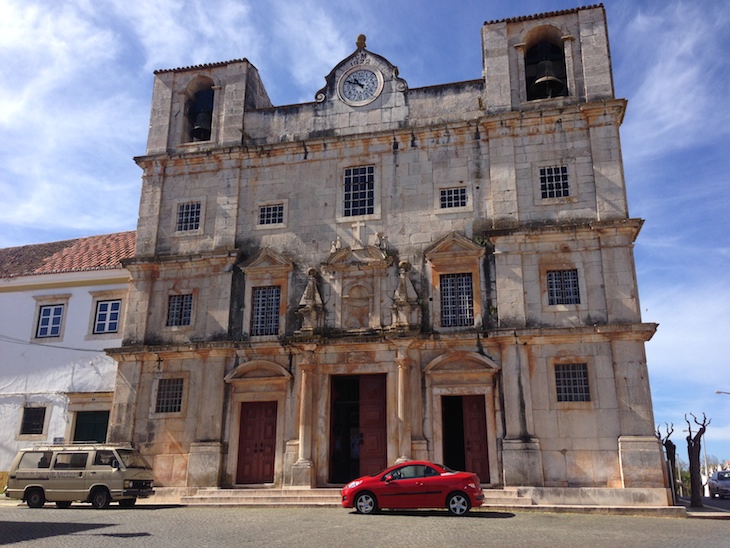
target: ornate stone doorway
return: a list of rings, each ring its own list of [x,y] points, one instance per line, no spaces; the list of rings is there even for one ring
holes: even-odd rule
[[[442,396],[443,434],[443,448],[444,464],[452,469],[476,472],[482,482],[489,483],[490,479],[487,440],[485,401],[483,395],[467,395],[463,396]]]

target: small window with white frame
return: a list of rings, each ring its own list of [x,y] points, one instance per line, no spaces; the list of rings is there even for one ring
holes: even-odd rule
[[[455,187],[451,188],[442,188],[439,192],[439,205],[440,209],[449,209],[466,207],[468,202],[467,189],[464,187]]]
[[[33,298],[37,301],[36,318],[33,336],[34,339],[54,339],[58,341],[62,340],[64,331],[65,316],[70,296],[68,293],[63,295],[53,295],[37,296]]]
[[[118,333],[120,326],[122,301],[119,299],[101,300],[96,302],[96,309],[93,333],[97,334]]]
[[[257,206],[255,230],[258,230],[285,227],[288,207],[288,200],[284,199],[270,202],[260,203]]]

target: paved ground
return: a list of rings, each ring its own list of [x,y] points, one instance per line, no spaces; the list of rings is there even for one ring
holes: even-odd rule
[[[85,504],[62,510],[49,504],[42,509],[4,504],[0,506],[0,545],[65,548],[106,547],[175,547],[227,546],[346,548],[397,546],[426,548],[464,546],[554,547],[679,547],[683,546],[724,547],[730,544],[730,520],[605,516],[532,512],[521,513],[476,511],[465,517],[451,517],[445,512],[407,512],[362,516],[340,508],[315,509],[213,508],[144,506],[124,510],[114,506],[106,510],[95,510]]]

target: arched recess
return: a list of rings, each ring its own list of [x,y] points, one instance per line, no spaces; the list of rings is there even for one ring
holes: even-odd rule
[[[568,95],[569,86],[562,32],[558,28],[546,25],[531,30],[526,36],[524,46],[525,55],[524,60],[525,80],[527,101],[564,96]]]
[[[480,403],[483,397],[484,420],[485,432],[483,432],[487,458],[487,471],[479,474],[483,484],[494,485],[500,484],[500,461],[497,449],[497,439],[502,435],[499,417],[501,411],[497,382],[500,366],[487,356],[474,352],[448,352],[433,359],[424,369],[426,384],[427,404],[424,435],[432,441],[431,455],[434,461],[444,463],[444,432],[447,425],[444,404],[449,399],[459,398]]]
[[[270,408],[275,414],[275,431],[270,444],[273,451],[271,462],[273,469],[272,478],[257,482],[244,482],[247,483],[258,483],[273,487],[281,487],[283,475],[287,400],[293,376],[286,368],[274,362],[267,360],[256,359],[240,364],[223,379],[231,388],[229,415],[230,429],[228,433],[229,447],[225,471],[226,477],[225,484],[232,485],[243,482],[239,481],[242,459],[246,459],[249,454],[241,437],[242,423],[246,409]],[[267,440],[266,447],[270,446]]]
[[[185,142],[202,141],[209,141],[212,137],[216,86],[212,79],[204,76],[198,76],[188,84],[185,91],[186,96],[185,113],[185,129],[183,133]]]

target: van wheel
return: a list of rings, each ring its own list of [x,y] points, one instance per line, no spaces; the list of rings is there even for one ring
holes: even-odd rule
[[[43,490],[38,488],[29,490],[26,494],[26,501],[28,506],[32,508],[38,508],[43,507],[46,501]]]
[[[59,508],[65,509],[70,507],[72,503],[71,501],[57,501],[56,500],[55,505]]]
[[[99,488],[92,492],[91,499],[90,501],[93,507],[97,509],[103,509],[108,507],[111,501],[110,493],[104,488]]]
[[[130,508],[134,506],[137,500],[136,498],[132,498],[130,499],[123,499],[119,501],[119,506],[123,508]]]

